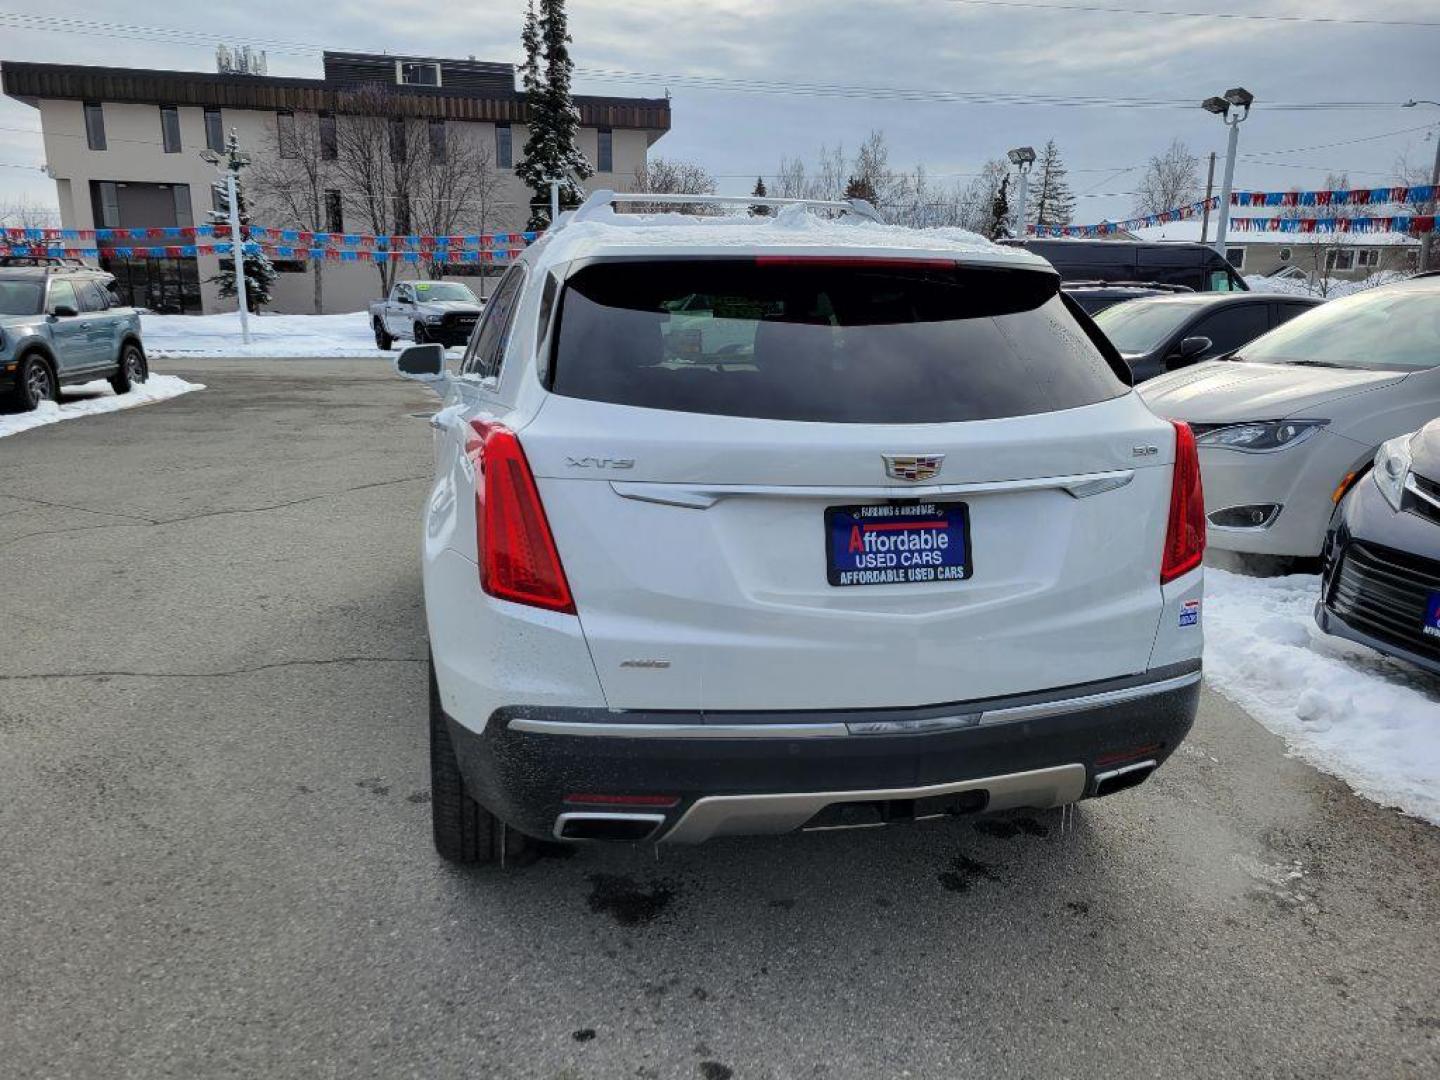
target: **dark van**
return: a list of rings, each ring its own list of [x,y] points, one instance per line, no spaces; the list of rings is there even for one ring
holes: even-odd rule
[[[1196,292],[1221,292],[1248,291],[1248,287],[1226,259],[1209,246],[1200,243],[1073,239],[1029,239],[1008,242],[1048,259],[1066,282],[1116,282],[1151,283],[1185,287]]]

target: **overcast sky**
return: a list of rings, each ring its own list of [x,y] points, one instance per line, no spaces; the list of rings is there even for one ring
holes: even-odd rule
[[[1013,146],[1056,139],[1072,172],[1079,224],[1129,215],[1141,165],[1178,135],[1198,154],[1224,150],[1223,124],[1198,108],[1078,107],[901,101],[701,89],[678,76],[939,91],[989,91],[1191,102],[1240,84],[1254,92],[1258,104],[1241,131],[1241,157],[1237,188],[1320,187],[1327,172],[1347,171],[1355,186],[1391,183],[1399,156],[1429,165],[1440,107],[1399,108],[1407,98],[1440,98],[1440,1],[1223,0],[1223,11],[1347,19],[1431,21],[1435,26],[1352,25],[1057,11],[956,0],[570,0],[573,55],[578,67],[654,74],[640,79],[579,75],[576,92],[673,96],[673,127],[651,153],[699,162],[719,178],[722,191],[748,191],[756,174],[772,175],[782,154],[814,156],[821,143],[854,148],[872,128],[886,131],[897,167],[923,162],[938,180],[969,172]],[[319,47],[517,61],[524,0],[447,3],[430,0],[336,1],[314,5],[253,0],[234,6],[181,0],[147,6],[98,0],[68,12],[73,18],[171,29],[202,37],[174,43],[105,34],[41,31],[5,26],[5,14],[54,15],[54,4],[0,0],[0,59],[213,71],[215,43],[295,42],[286,50],[269,47],[270,74],[320,76]],[[53,185],[38,170],[43,158],[36,111],[6,97],[0,110],[0,204],[22,194],[53,203]],[[1092,5],[1175,10],[1203,9],[1208,0],[1084,0]],[[1320,102],[1385,102],[1379,108],[1309,111],[1266,107]],[[1033,0],[1057,6],[1082,0]]]

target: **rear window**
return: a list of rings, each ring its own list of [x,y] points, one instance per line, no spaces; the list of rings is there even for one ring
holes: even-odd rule
[[[997,418],[1079,407],[1118,396],[1129,390],[1058,297],[1058,280],[1050,273],[912,261],[720,259],[716,260],[598,261],[572,275],[562,297],[549,386],[563,396],[673,411],[799,421],[871,423],[934,423]]]

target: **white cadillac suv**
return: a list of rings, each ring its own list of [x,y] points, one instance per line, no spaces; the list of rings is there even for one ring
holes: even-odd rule
[[[1141,783],[1190,730],[1201,680],[1203,507],[1195,445],[1187,426],[1157,419],[1129,388],[1126,366],[1040,258],[963,233],[886,227],[866,203],[773,205],[773,217],[616,213],[611,204],[668,200],[598,192],[525,253],[498,284],[455,375],[437,345],[409,347],[395,361],[400,374],[431,383],[445,399],[434,419],[436,475],[424,512],[423,577],[432,659],[430,727],[434,837],[441,855],[465,863],[501,860],[534,838],[700,842],[712,836],[886,823],[1022,807],[1049,808]],[[684,196],[676,204],[765,202]]]

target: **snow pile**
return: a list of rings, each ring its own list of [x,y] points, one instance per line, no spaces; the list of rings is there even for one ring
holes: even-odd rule
[[[136,385],[125,395],[116,395],[105,380],[61,388],[63,403],[43,402],[34,411],[14,414],[0,414],[0,438],[41,426],[90,415],[113,412],[165,400],[193,391],[206,389],[203,384],[191,383],[174,376],[151,374],[145,383]]]
[[[1208,682],[1285,740],[1289,750],[1309,763],[1341,778],[1359,794],[1440,825],[1440,683],[1404,663],[1383,657],[1366,648],[1322,633],[1312,619],[1320,581],[1313,575],[1254,578],[1206,567],[1205,663]]]
[[[1276,293],[1300,296],[1321,296],[1318,288],[1304,279],[1282,278],[1258,275],[1254,275],[1243,278],[1251,291],[1262,293]],[[1393,271],[1383,271],[1358,281],[1331,280],[1324,298],[1335,299],[1405,279],[1409,275]]]
[[[212,356],[278,358],[329,357],[383,357],[389,355],[376,348],[368,312],[330,315],[295,315],[263,314],[249,316],[251,345],[242,344],[238,312],[209,315],[142,315],[142,332],[146,353],[152,357],[189,357]]]
[[[798,206],[787,206],[770,216],[617,213],[607,208],[580,222],[568,221],[559,231],[545,237],[547,262],[571,258],[605,247],[663,247],[692,244],[719,247],[747,247],[759,245],[776,248],[848,247],[865,249],[868,254],[938,252],[1002,259],[1007,262],[1031,261],[1043,266],[1043,261],[1016,248],[1000,247],[976,233],[956,228],[915,229],[872,222],[852,215],[827,218]]]

